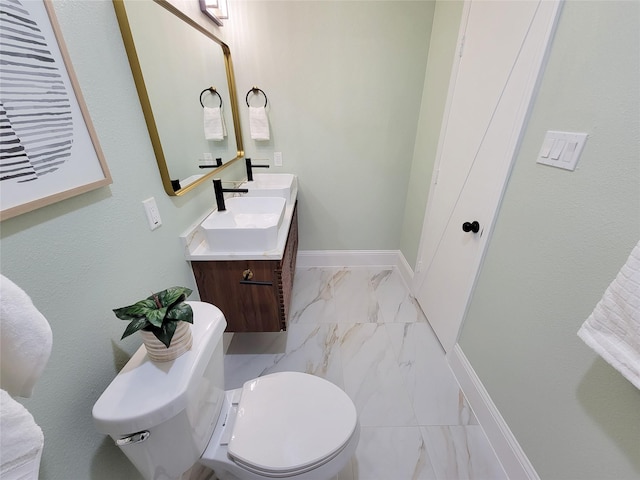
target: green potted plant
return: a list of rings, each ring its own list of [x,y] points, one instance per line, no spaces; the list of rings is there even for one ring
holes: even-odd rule
[[[193,291],[185,287],[172,287],[152,295],[129,306],[113,309],[117,318],[130,321],[121,338],[122,339],[140,330],[149,357],[155,361],[169,361],[178,357],[191,348],[192,338],[190,326],[193,322],[193,312],[191,306],[183,302]]]

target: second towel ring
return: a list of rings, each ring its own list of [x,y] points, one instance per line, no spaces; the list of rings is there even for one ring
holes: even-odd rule
[[[268,102],[267,97],[264,91],[259,88],[254,86],[247,92],[245,100],[248,107],[250,107],[248,99],[250,94],[252,93],[257,94],[259,91],[265,98],[265,102],[264,107],[266,107]]]
[[[222,102],[222,97],[220,95],[214,87],[209,87],[201,92],[200,97],[200,103],[203,108],[204,108],[202,97],[204,93],[209,92],[213,95],[213,94],[217,95],[220,101],[220,103],[219,107],[222,107],[223,101]]]

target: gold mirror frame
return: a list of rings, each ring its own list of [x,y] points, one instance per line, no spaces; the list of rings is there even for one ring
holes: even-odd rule
[[[242,136],[240,125],[236,86],[230,49],[226,44],[166,0],[152,0],[156,3],[210,39],[221,47],[223,55],[230,99],[236,144],[236,156],[219,167],[212,170],[188,185],[175,191],[171,183],[171,179],[156,122],[145,83],[143,74],[136,50],[131,28],[123,0],[112,0],[131,69],[153,148],[165,192],[171,196],[182,196],[204,182],[212,178],[244,156]]]

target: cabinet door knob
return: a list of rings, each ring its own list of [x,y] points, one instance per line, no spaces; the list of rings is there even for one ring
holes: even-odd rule
[[[478,233],[480,229],[480,226],[478,221],[475,221],[471,222],[467,222],[463,223],[462,228],[464,232],[469,232]]]

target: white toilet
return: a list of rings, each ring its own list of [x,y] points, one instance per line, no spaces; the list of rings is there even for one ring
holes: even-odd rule
[[[342,390],[324,379],[299,372],[285,372],[268,375],[246,382],[242,388],[224,392],[224,380],[222,335],[227,322],[218,307],[203,302],[188,302],[194,310],[193,348],[177,359],[166,363],[153,363],[148,359],[144,345],[139,349],[112,382],[94,405],[93,416],[96,427],[100,432],[110,435],[146,479],[176,479],[198,462],[212,469],[220,479],[256,480],[260,479],[327,480],[337,475],[347,464],[354,453],[359,439],[360,429],[354,404]]]

